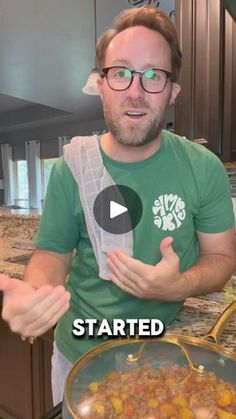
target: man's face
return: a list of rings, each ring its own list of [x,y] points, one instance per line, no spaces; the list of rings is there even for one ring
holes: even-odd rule
[[[164,90],[160,93],[149,93],[144,91],[140,83],[139,76],[135,75],[131,85],[126,91],[114,91],[109,87],[105,78],[99,80],[98,86],[103,103],[104,115],[108,128],[111,133],[119,143],[126,145],[131,145],[135,146],[142,145],[157,139],[161,130],[167,107],[176,97],[180,89],[178,84],[168,81]],[[170,46],[161,34],[142,26],[136,26],[125,30],[116,35],[109,45],[106,54],[104,67],[119,66],[124,66],[132,70],[144,70],[150,68],[158,68],[171,72],[171,53]]]

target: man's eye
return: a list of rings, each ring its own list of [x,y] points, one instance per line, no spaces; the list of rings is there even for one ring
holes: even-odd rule
[[[159,81],[160,79],[160,74],[158,72],[154,72],[154,71],[150,69],[151,70],[147,70],[145,73],[145,77],[150,80],[155,81]]]
[[[115,72],[114,77],[118,79],[129,78],[130,78],[130,74],[129,70],[123,69],[125,70],[119,70]]]

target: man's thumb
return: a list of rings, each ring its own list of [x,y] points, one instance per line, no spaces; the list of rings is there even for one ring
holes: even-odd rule
[[[176,257],[176,255],[174,251],[173,250],[172,246],[173,238],[169,236],[165,238],[164,238],[161,243],[160,245],[160,249],[163,259],[168,260],[172,258],[173,256]]]

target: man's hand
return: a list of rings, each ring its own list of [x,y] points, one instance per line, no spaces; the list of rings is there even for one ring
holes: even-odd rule
[[[185,298],[187,283],[185,276],[179,271],[179,258],[173,250],[172,247],[173,238],[167,237],[161,241],[160,247],[162,258],[160,262],[154,266],[143,263],[127,255],[123,252],[119,250],[115,250],[108,253],[108,257],[107,262],[111,272],[109,279],[113,281],[119,288],[128,293],[140,298],[167,301],[177,301]]]
[[[38,289],[35,289],[30,285],[23,281],[11,278],[5,275],[0,274],[0,291],[3,291],[3,303],[2,318],[8,322],[12,331],[24,335],[25,337],[36,336],[40,336],[56,324],[60,317],[66,312],[69,307],[70,297],[70,293],[65,290],[64,286],[60,285],[54,287],[50,285],[45,285]]]

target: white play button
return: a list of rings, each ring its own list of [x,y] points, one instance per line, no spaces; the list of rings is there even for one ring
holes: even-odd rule
[[[112,219],[128,211],[128,208],[124,206],[119,204],[116,202],[111,200],[110,203],[110,218]]]
[[[139,197],[135,191],[128,187],[123,185],[111,185],[101,191],[97,196],[94,202],[93,209],[93,213],[96,221],[99,226],[106,231],[112,234],[124,234],[134,229],[141,219],[143,210],[142,207],[142,203]]]

